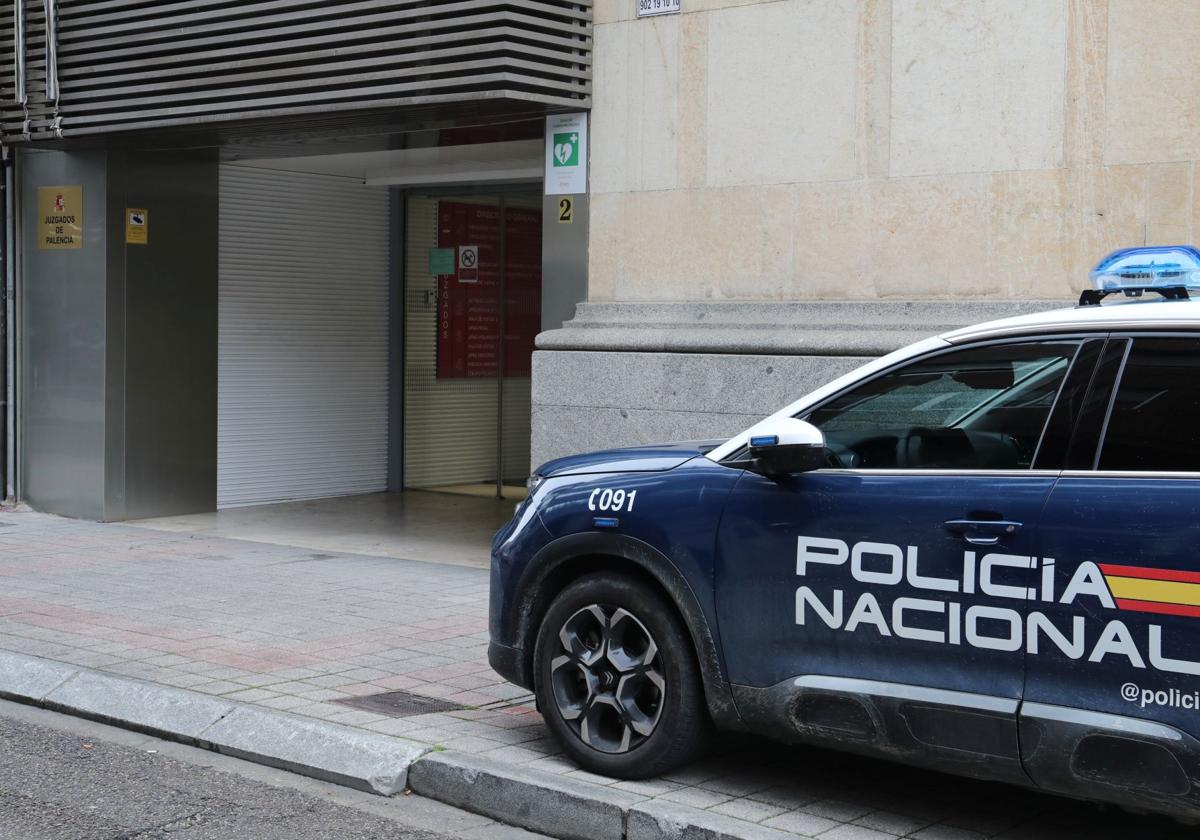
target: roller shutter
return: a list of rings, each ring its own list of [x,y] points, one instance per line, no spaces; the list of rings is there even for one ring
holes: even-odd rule
[[[387,190],[328,177],[264,171],[223,164],[220,177],[219,380],[218,393],[218,508],[386,490],[388,425],[388,331],[389,213]]]

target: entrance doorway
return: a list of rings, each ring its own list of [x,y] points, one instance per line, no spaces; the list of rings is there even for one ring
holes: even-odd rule
[[[513,190],[488,194],[408,193],[405,199],[404,466],[404,487],[507,498],[523,498],[530,462],[531,410],[531,367],[534,339],[541,327],[542,198],[540,193]]]

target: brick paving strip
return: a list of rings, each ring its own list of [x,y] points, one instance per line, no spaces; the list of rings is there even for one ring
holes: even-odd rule
[[[1158,818],[1134,817],[1006,786],[961,779],[811,749],[782,747],[748,738],[723,738],[713,756],[660,779],[619,782],[582,771],[559,755],[526,691],[503,682],[486,664],[488,572],[465,567],[344,554],[83,522],[24,512],[0,512],[0,695],[140,728],[387,794],[403,788],[552,836],[587,839],[820,837],[824,840],[973,840],[988,838],[1173,836],[1177,827]],[[341,702],[392,690],[443,700],[463,708],[398,717],[352,708]]]

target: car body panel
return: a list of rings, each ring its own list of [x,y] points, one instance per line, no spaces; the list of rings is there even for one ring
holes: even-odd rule
[[[597,473],[640,472],[658,472],[670,470],[722,443],[718,441],[693,441],[605,450],[564,457],[547,462],[536,470],[537,475],[544,477]]]
[[[543,607],[536,596],[541,582],[556,566],[607,554],[630,562],[659,581],[688,622],[699,647],[712,649],[701,659],[705,671],[713,676],[715,692],[728,694],[718,633],[712,582],[712,560],[716,529],[726,496],[742,472],[694,455],[673,470],[561,474],[544,480],[493,542],[490,623],[492,641],[516,652],[496,654],[514,659],[508,670],[521,672],[519,683],[527,684],[533,644],[530,620]],[[601,509],[600,500],[605,491],[623,491],[621,510],[613,509],[610,493],[608,507]],[[717,701],[721,715],[737,720],[730,703]],[[614,527],[600,529],[595,526],[596,519],[616,520]],[[648,461],[659,457],[655,448],[645,448]]]
[[[1027,701],[1153,720],[1200,738],[1200,605],[1200,544],[1200,477],[1164,477],[1087,473],[1064,474],[1049,497],[1039,537],[1041,553],[1055,560],[1051,584],[1031,606],[1058,630],[1061,640],[1046,632],[1038,633],[1036,654],[1028,657],[1024,696]]]
[[[730,496],[719,533],[716,583],[718,611],[732,679],[740,685],[765,687],[791,676],[815,674],[897,682],[1018,699],[1023,683],[1023,652],[1011,638],[1011,626],[1023,622],[1024,595],[1034,581],[1029,563],[1041,509],[1055,480],[1054,474],[951,474],[821,470],[774,481],[747,473]],[[1014,533],[987,547],[970,544],[942,524],[973,516],[1019,522]]]

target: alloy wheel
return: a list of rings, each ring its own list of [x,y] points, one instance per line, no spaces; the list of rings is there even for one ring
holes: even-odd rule
[[[565,621],[558,633],[559,650],[551,663],[551,685],[558,712],[585,745],[606,753],[620,754],[633,750],[653,734],[661,715],[666,687],[658,645],[642,622],[625,609],[608,605],[592,604],[578,610]]]

